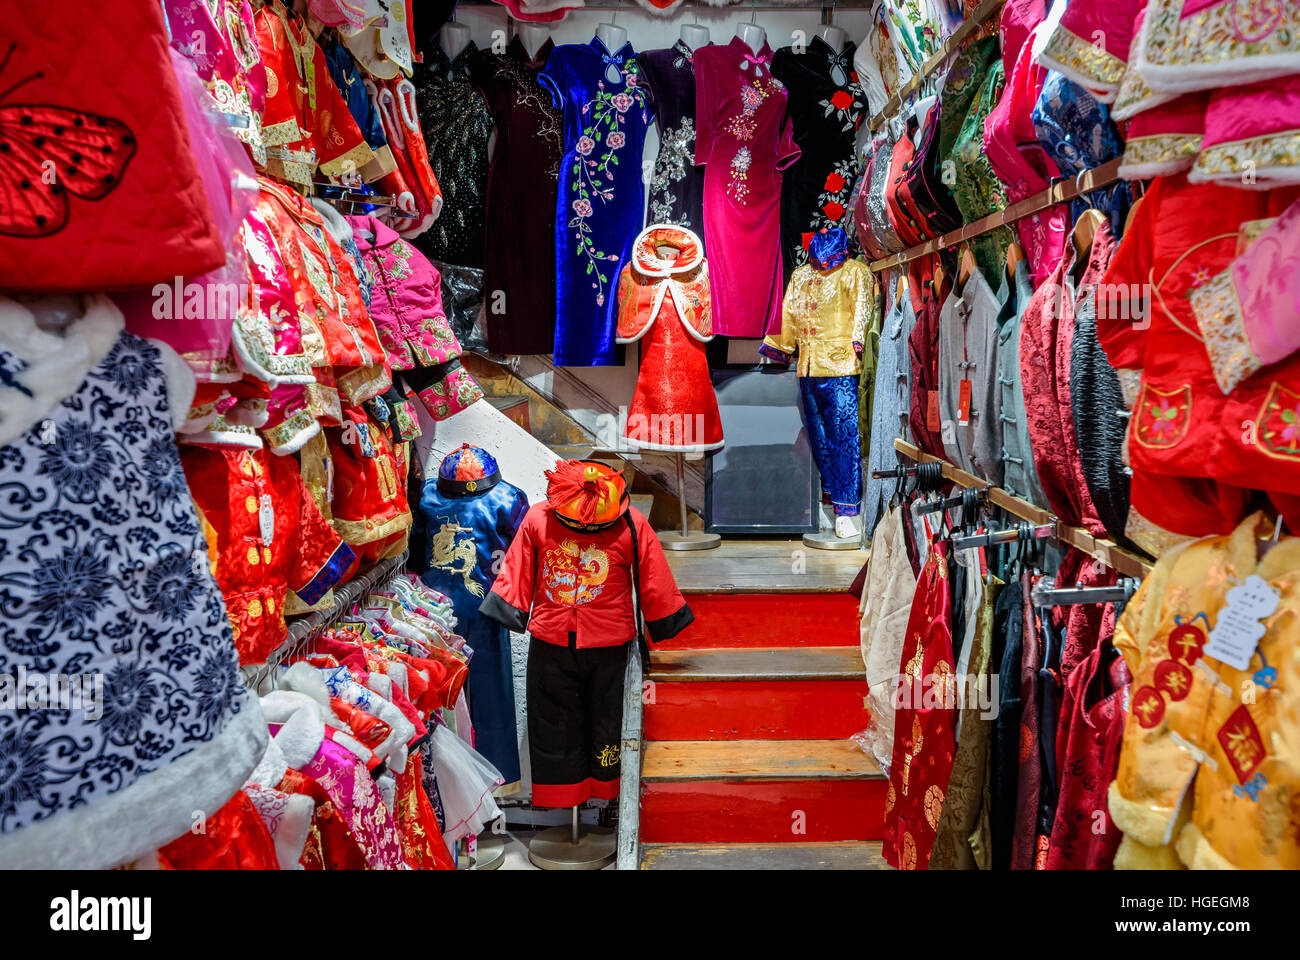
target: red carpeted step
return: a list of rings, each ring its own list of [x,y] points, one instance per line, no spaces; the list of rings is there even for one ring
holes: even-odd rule
[[[652,646],[657,649],[805,646],[855,646],[859,644],[859,614],[857,599],[846,593],[770,593],[766,594],[690,594],[687,599],[696,621],[674,639]]]

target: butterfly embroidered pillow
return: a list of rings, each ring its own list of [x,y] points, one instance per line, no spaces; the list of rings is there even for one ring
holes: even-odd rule
[[[10,20],[0,52],[0,290],[52,291],[131,288],[202,274],[225,263],[225,253],[194,161],[160,5],[153,3],[119,4],[112,18],[104,17],[101,3],[78,0],[70,3],[28,6],[21,18]]]

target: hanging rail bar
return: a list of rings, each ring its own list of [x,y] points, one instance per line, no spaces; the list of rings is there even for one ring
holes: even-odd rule
[[[873,263],[869,265],[872,272],[880,272],[951,247],[1087,193],[1109,186],[1119,180],[1118,170],[1123,158],[1116,158],[1106,163],[1082,172],[1078,177],[1062,180],[1045,190],[954,231]]]
[[[987,488],[986,496],[989,503],[1032,523],[1042,525],[1056,522],[1056,518],[1048,511],[1010,494],[1004,488],[988,486],[987,481],[964,471],[949,462],[925,453],[913,444],[896,438],[894,444],[896,451],[916,463],[937,462],[943,464],[943,474],[945,478],[961,486]],[[1144,578],[1150,571],[1153,565],[1147,560],[1109,540],[1098,540],[1082,528],[1059,524],[1057,536],[1061,542],[1077,548],[1096,560],[1126,576]]]

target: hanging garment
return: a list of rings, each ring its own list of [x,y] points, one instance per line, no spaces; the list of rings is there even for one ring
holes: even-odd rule
[[[1095,99],[1091,94],[1059,73],[1049,72],[1033,107],[1032,122],[1039,141],[1050,157],[1061,177],[1075,179],[1085,171],[1124,155],[1124,141],[1109,114],[1109,108]],[[1070,219],[1073,223],[1088,208],[1098,209],[1108,216],[1113,237],[1121,236],[1131,201],[1130,186],[1125,182],[1119,182],[1070,201]]]
[[[1076,310],[1068,379],[1071,415],[1082,468],[1090,498],[1109,537],[1129,549],[1137,547],[1124,534],[1129,508],[1130,479],[1124,452],[1124,442],[1131,410],[1125,400],[1118,376],[1098,342],[1096,332],[1097,288],[1082,289]]]
[[[838,51],[818,35],[813,37],[806,46],[781,48],[772,55],[772,74],[785,85],[793,138],[800,151],[799,158],[784,171],[781,183],[781,231],[783,283],[787,287],[796,268],[809,262],[808,245],[814,234],[826,228],[843,227],[850,233],[851,190],[859,171],[855,140],[866,109],[866,98],[852,67],[856,45],[849,41]]]
[[[121,289],[200,275],[225,265],[226,253],[191,152],[182,97],[167,46],[167,30],[160,4],[140,4],[104,17],[101,5],[85,2],[21,12],[9,8],[0,63],[5,149],[4,200],[0,207],[0,289],[38,291]],[[70,57],[77,50],[95,50],[95,56]]]
[[[872,236],[886,254],[903,251],[907,246],[899,237],[889,205],[886,201],[886,192],[891,179],[891,167],[894,144],[888,124],[883,133],[872,142],[871,179],[864,184],[865,222]]]
[[[469,698],[475,733],[474,747],[500,772],[508,788],[517,789],[520,773],[509,631],[478,610],[495,580],[494,566],[509,547],[529,505],[520,488],[501,480],[495,459],[482,450],[465,445],[444,457],[437,477],[425,481],[418,506],[416,523],[424,529],[425,550],[408,564],[426,584],[452,598],[459,633],[474,651],[469,670]]]
[[[998,711],[994,722],[990,782],[991,807],[992,869],[1010,869],[1016,830],[1016,800],[1021,753],[1021,721],[1023,709],[1020,682],[1023,638],[1024,585],[1021,577],[1011,577],[995,601],[991,669],[997,668]]]
[[[308,606],[317,603],[324,592],[344,578],[354,564],[355,554],[320,513],[304,485],[295,458],[268,455],[265,450],[215,449],[186,446],[180,456],[209,541],[208,561],[220,587],[241,663],[259,664],[288,637],[284,618],[288,591],[293,590]]]
[[[1072,0],[1052,29],[1037,60],[1046,68],[1059,72],[1103,103],[1114,102],[1128,64],[1134,19],[1147,0]]]
[[[1021,319],[1019,374],[1023,381],[1027,424],[1037,474],[1051,511],[1067,523],[1084,526],[1097,535],[1104,531],[1088,491],[1075,433],[1070,394],[1070,360],[1079,291],[1094,288],[1100,280],[1116,246],[1105,223],[1098,227],[1086,263],[1077,263],[1074,243],[1067,244],[1066,254],[1047,284],[1036,290]],[[1080,271],[1078,288],[1074,278]]]
[[[423,63],[415,67],[416,106],[429,160],[442,193],[442,209],[431,228],[417,239],[417,247],[434,261],[478,268],[484,267],[484,232],[488,169],[488,145],[494,121],[483,95],[470,79],[470,66],[478,49],[472,41],[451,61],[438,43],[428,45]]]
[[[1003,488],[1013,495],[1045,508],[1049,504],[1038,479],[1028,426],[1023,380],[1021,376],[1020,345],[1022,317],[1033,295],[1027,263],[1022,260],[1016,267],[1014,282],[1015,294],[1006,301],[998,318],[998,357],[997,380],[999,387],[999,417],[1002,427]]]
[[[887,23],[887,12],[884,4],[875,4],[871,11],[871,23],[862,42],[854,50],[853,65],[867,102],[868,116],[874,117],[882,112],[891,97],[898,92],[910,77],[904,64],[900,73],[900,63],[895,52]]]
[[[412,519],[406,490],[409,465],[409,444],[392,444],[387,433],[361,408],[343,405],[341,426],[322,428],[329,450],[332,495],[331,508],[333,526],[355,553],[360,564],[368,564],[399,554],[405,548]]]
[[[1006,282],[1001,280],[997,294],[976,267],[959,293],[955,288],[944,304],[939,321],[938,386],[943,442],[946,458],[963,469],[997,486],[1003,485],[1003,425],[1000,417],[1000,389],[998,381],[998,329],[996,319],[1007,300]]]
[[[658,224],[643,231],[634,244],[631,258],[620,278],[617,342],[642,344],[637,383],[624,428],[624,438],[634,448],[696,453],[717,449],[723,445],[722,426],[703,344],[712,339],[709,269],[699,239],[688,230]]]
[[[348,109],[347,104],[330,75],[325,55],[314,39],[305,20],[285,7],[281,0],[274,0],[255,14],[254,22],[267,82],[266,104],[262,119],[262,133],[267,152],[265,170],[273,177],[305,187],[313,182],[317,170],[330,177],[359,173],[376,158]]]
[[[780,197],[783,172],[800,156],[791,124],[786,117],[786,90],[772,72],[772,50],[766,45],[756,54],[735,36],[727,45],[711,45],[695,52],[695,66],[697,87],[695,162],[705,167],[704,230],[714,267],[714,331],[729,337],[761,337],[777,328],[781,314],[783,271],[780,244]]]
[[[248,0],[219,0],[215,4],[192,5],[176,0],[169,0],[164,5],[173,47],[190,60],[206,88],[213,106],[222,114],[228,116],[235,135],[248,146],[254,160],[260,166],[266,165],[265,147],[262,141],[262,118],[266,95],[266,77],[257,43],[252,8]]]
[[[1126,715],[1124,706],[1131,694],[1131,674],[1107,636],[1074,671],[1066,682],[1056,743],[1060,784],[1058,801],[1045,869],[1110,869],[1121,837],[1107,807],[1106,789],[1115,776]],[[1113,608],[1111,612],[1109,631],[1113,631]]]
[[[275,870],[280,868],[273,839],[252,799],[244,790],[239,790],[215,813],[204,816],[202,833],[188,830],[158,850],[159,861],[171,869],[182,870]]]
[[[909,296],[895,299],[893,306],[883,319],[880,337],[879,357],[875,377],[872,406],[874,421],[870,435],[864,504],[865,514],[864,529],[872,531],[884,514],[887,491],[893,487],[892,479],[872,477],[875,471],[892,469],[899,464],[894,445],[895,438],[909,439],[910,383],[910,361],[908,342],[915,319]]]
[[[1163,555],[1125,610],[1114,638],[1133,675],[1133,692],[1116,777],[1108,793],[1109,812],[1125,835],[1114,858],[1117,868],[1173,867],[1261,869],[1293,869],[1300,865],[1300,844],[1292,828],[1291,799],[1297,791],[1296,698],[1297,598],[1294,572],[1300,568],[1300,538],[1284,537],[1260,557],[1259,550],[1273,533],[1273,520],[1255,512],[1228,535],[1203,539]],[[1233,619],[1265,629],[1243,670],[1205,653],[1212,629]]]
[[[564,152],[561,115],[538,83],[538,75],[555,46],[549,37],[531,58],[516,35],[501,55],[484,50],[469,59],[470,79],[482,92],[494,121],[494,138],[487,176],[484,281],[488,349],[504,354],[548,354],[554,349],[555,297],[550,293],[556,278],[555,245],[547,239],[553,230],[561,159]]]
[[[1149,0],[1145,17],[1148,40],[1134,51],[1134,65],[1153,90],[1177,93],[1263,81],[1300,72],[1300,54],[1295,39],[1300,33],[1300,10],[1292,4],[1275,4],[1262,10],[1243,9],[1236,0]]]
[[[868,688],[867,703],[869,722],[861,737],[883,772],[889,772],[892,759],[895,730],[895,695],[900,663],[917,582],[908,554],[904,530],[907,510],[895,502],[883,514],[873,536],[860,625],[860,644]]]
[[[872,403],[875,392],[875,377],[879,359],[881,322],[884,312],[884,292],[877,286],[869,302],[865,341],[862,345],[861,366],[858,389],[858,427],[865,458],[871,442],[873,426],[873,414]]]
[[[908,276],[908,290],[916,315],[916,322],[909,337],[910,371],[910,431],[915,443],[926,452],[943,458],[941,403],[938,386],[938,345],[941,304],[947,300],[952,288],[952,276],[945,276],[937,289],[934,280],[937,256],[913,261]]]
[[[388,142],[381,115],[369,94],[360,68],[343,42],[336,38],[322,44],[330,76],[345,102],[350,113],[375,156],[365,173],[374,181],[398,169],[393,151]]]
[[[216,811],[237,791],[265,748],[266,724],[238,674],[238,660],[173,436],[189,405],[194,379],[175,351],[124,332],[122,315],[103,295],[94,295],[73,301],[0,301],[0,482],[6,491],[3,509],[6,548],[0,561],[4,614],[0,621],[0,737],[9,787],[0,793],[0,862],[11,868],[106,869],[142,856],[191,829],[194,808]],[[49,673],[89,684],[83,692],[59,691]],[[60,692],[70,700],[50,702]]]
[[[1097,307],[1098,338],[1117,371],[1142,370],[1126,442],[1133,474],[1130,496],[1129,536],[1155,553],[1172,537],[1228,533],[1241,518],[1244,501],[1239,489],[1265,489],[1284,496],[1300,492],[1300,438],[1286,428],[1288,398],[1300,395],[1295,354],[1270,366],[1223,395],[1214,369],[1234,369],[1235,343],[1221,338],[1221,328],[1198,331],[1191,298],[1297,197],[1295,188],[1263,191],[1190,183],[1182,176],[1156,179],[1138,209],[1126,239],[1115,254],[1099,288],[1112,294],[1112,301]],[[1257,442],[1242,443],[1243,430],[1251,430]]]
[[[1214,90],[1207,101],[1204,118],[1204,139],[1189,176],[1190,182],[1211,182],[1229,186],[1246,185],[1260,190],[1300,183],[1300,158],[1295,147],[1300,140],[1300,73],[1243,86],[1234,85]],[[1300,53],[1296,55],[1296,69],[1300,71]]]
[[[405,239],[414,239],[426,233],[440,215],[444,204],[443,192],[431,165],[424,134],[420,123],[417,90],[412,82],[400,75],[387,79],[372,79],[367,82],[367,91],[380,114],[399,175],[410,193],[410,201],[399,195],[396,208],[379,208],[379,212]],[[415,213],[414,218],[398,215]]]
[[[1005,187],[1008,202],[1014,204],[1045,190],[1060,171],[1037,138],[1032,121],[1032,111],[1048,74],[1033,59],[1033,42],[1040,28],[1035,28],[1025,40],[1019,55],[1007,73],[1007,82],[1000,100],[984,122],[983,144],[992,168]],[[1019,219],[1016,224],[1017,234],[1035,287],[1045,281],[1063,255],[1068,229],[1068,206],[1057,205]]]
[[[953,195],[967,224],[1004,209],[1008,204],[1008,197],[990,162],[984,143],[985,122],[1002,97],[1005,84],[1004,67],[995,56],[981,75],[977,91],[953,141],[952,151],[945,162],[951,162],[954,178]],[[1006,250],[1015,237],[1010,228],[1004,226],[972,239],[971,246],[980,270],[987,276],[995,276],[1006,260]]]
[[[670,48],[642,52],[638,56],[644,82],[649,89],[655,107],[659,146],[650,187],[649,205],[647,217],[649,222],[683,227],[702,237],[703,223],[704,171],[695,166],[697,90],[693,49],[679,38]]]
[[[953,675],[950,598],[947,583],[948,569],[946,541],[936,538],[931,542],[929,556],[919,578],[901,654],[898,695],[902,705],[896,707],[893,754],[889,769],[889,789],[886,801],[883,855],[888,865],[905,870],[927,870],[953,764],[954,751],[955,698],[943,683]]]
[[[1214,376],[1221,391],[1227,395],[1260,369],[1287,358],[1300,349],[1300,327],[1292,321],[1300,309],[1300,274],[1292,267],[1296,250],[1300,248],[1300,200],[1258,234],[1252,227],[1245,250],[1205,284],[1195,287],[1188,295],[1198,327],[1208,344],[1214,344]]]
[[[598,37],[587,44],[568,44],[555,48],[538,78],[551,93],[554,106],[564,112],[565,153],[560,168],[561,183],[554,220],[557,275],[556,332],[553,361],[560,366],[592,366],[613,364],[617,283],[643,221],[644,199],[639,160],[649,119],[649,93],[641,82],[640,68],[630,43],[610,52]]]
[[[1034,870],[1038,853],[1038,823],[1044,783],[1042,761],[1039,671],[1043,661],[1043,632],[1038,610],[1032,604],[1032,590],[1039,577],[1026,572],[1021,579],[1022,614],[1019,676],[1010,680],[1019,686],[1020,698],[1018,749],[1019,767],[1015,777],[1016,783],[1010,869]]]
[[[974,625],[971,640],[964,648],[955,675],[961,701],[953,766],[930,860],[930,869],[991,869],[992,863],[990,815],[992,802],[990,785],[994,704],[987,699],[995,689],[991,681],[990,662],[993,634],[994,604],[1003,584],[997,577],[990,577],[980,596],[976,616],[966,618]],[[972,561],[971,566],[979,579],[979,562]]]

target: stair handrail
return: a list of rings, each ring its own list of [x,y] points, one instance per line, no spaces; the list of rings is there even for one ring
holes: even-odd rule
[[[643,675],[639,645],[633,641],[627,645],[628,654],[625,675],[625,685],[621,734],[619,803],[617,825],[616,870],[637,870],[639,866],[640,838],[639,807],[642,761],[643,699],[642,695]]]

